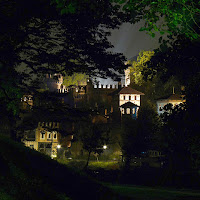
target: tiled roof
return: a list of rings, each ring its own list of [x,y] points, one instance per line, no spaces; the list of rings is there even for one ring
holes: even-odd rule
[[[138,91],[130,87],[126,87],[122,88],[118,94],[133,94],[144,95],[144,93]]]
[[[122,108],[127,107],[139,107],[139,106],[129,101],[129,102],[123,104],[119,107],[124,107]]]
[[[156,100],[183,100],[182,96],[179,94],[173,94],[171,95],[167,95],[169,96],[162,97]]]

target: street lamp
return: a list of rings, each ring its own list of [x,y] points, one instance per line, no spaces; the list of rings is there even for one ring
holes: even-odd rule
[[[104,144],[103,149],[107,149],[107,145],[105,145]]]
[[[57,145],[57,148],[60,149],[61,147],[61,145]]]

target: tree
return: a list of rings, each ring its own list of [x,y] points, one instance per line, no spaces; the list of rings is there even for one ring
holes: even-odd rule
[[[160,120],[158,116],[152,103],[149,101],[146,105],[140,108],[138,113],[138,117],[136,120],[131,118],[130,116],[123,117],[122,125],[121,144],[123,156],[125,157],[125,169],[129,169],[131,161],[133,157],[137,156],[137,157],[142,155],[142,152],[145,152],[151,149],[161,150],[160,149],[160,143],[159,145],[160,137],[159,133],[160,131],[160,124],[161,126]]]
[[[16,121],[19,116],[19,105],[22,94],[32,92],[37,93],[36,89],[40,88],[40,84],[43,80],[44,75],[50,73],[62,73],[67,76],[71,75],[75,72],[81,72],[89,74],[97,74],[113,76],[113,73],[108,68],[114,68],[119,71],[123,69],[125,59],[121,54],[117,54],[106,51],[113,46],[108,42],[107,37],[110,33],[109,29],[118,28],[120,24],[124,21],[124,16],[114,12],[109,1],[94,3],[86,7],[78,12],[61,15],[54,4],[50,5],[50,1],[46,0],[28,1],[21,0],[19,1],[5,1],[0,3],[0,24],[1,28],[0,33],[0,69],[1,73],[0,78],[0,98],[2,107],[4,107],[2,117],[9,115],[12,122],[12,130],[16,130]],[[97,8],[101,12],[96,12]]]
[[[151,57],[154,55],[154,51],[140,51],[138,57],[137,56],[137,61],[133,60],[134,61],[129,61],[126,63],[132,65],[129,67],[130,71],[130,73],[131,81],[140,86],[144,83],[144,78],[142,73],[147,66],[146,64],[149,60],[150,62]]]
[[[91,121],[83,123],[81,125],[80,133],[79,138],[83,145],[83,149],[87,151],[88,153],[88,158],[85,167],[86,169],[88,166],[89,162],[91,154],[91,153],[100,154],[104,151],[103,146],[104,145],[109,143],[109,128],[107,124],[105,124],[106,122],[104,117],[102,116],[98,116],[98,115],[93,117],[92,122]]]
[[[128,13],[132,18],[131,22],[135,23],[141,20],[145,20],[145,26],[140,29],[142,31],[146,31],[153,37],[155,37],[155,32],[159,32],[162,36],[164,33],[168,33],[172,35],[177,34],[183,34],[188,38],[192,40],[199,38],[199,22],[200,6],[199,1],[195,0],[180,0],[176,1],[170,0],[153,0],[155,1],[147,0],[143,1],[137,0],[132,1],[132,0],[127,1],[125,0],[110,0],[123,10]]]
[[[181,104],[174,107],[173,108],[172,104],[167,104],[164,108],[165,111],[162,117],[162,120],[163,124],[162,129],[161,129],[164,140],[163,141],[163,151],[166,155],[166,157],[168,160],[166,168],[166,171],[162,180],[163,183],[174,184],[175,184],[175,180],[177,173],[177,172],[184,171],[191,169],[191,154],[189,146],[190,146],[189,141],[192,136],[189,131],[188,131],[190,127],[188,126],[187,119],[187,115],[186,104]]]
[[[160,152],[160,145],[159,143],[161,138],[160,137],[161,121],[156,111],[156,109],[155,105],[151,101],[147,101],[147,103],[139,109],[138,114],[138,120],[137,118],[138,124],[138,133],[143,136],[144,139],[146,143],[146,149],[149,150],[153,149],[154,150],[159,150]]]
[[[87,83],[87,79],[90,77],[85,74],[81,73],[74,73],[74,74],[70,76],[66,76],[62,79],[64,79],[63,81],[63,85],[65,85],[67,87],[71,85],[86,85]]]
[[[56,9],[55,5],[50,5],[50,1],[29,1],[29,3],[23,0],[17,1],[6,1],[1,4],[0,14],[1,31],[0,64],[5,68],[11,68],[10,72],[15,73],[22,78],[20,82],[16,84],[20,89],[32,85],[31,80],[33,75],[42,76],[46,73],[64,72],[67,76],[75,72],[95,73],[113,76],[113,73],[107,68],[114,68],[119,71],[123,68],[125,59],[121,54],[117,54],[106,51],[113,46],[108,42],[107,37],[110,33],[109,29],[117,28],[125,18],[113,12],[112,7],[109,1],[94,3],[90,6],[75,13],[69,13],[62,16]],[[100,12],[96,12],[97,7]],[[1,88],[2,91],[7,88]]]

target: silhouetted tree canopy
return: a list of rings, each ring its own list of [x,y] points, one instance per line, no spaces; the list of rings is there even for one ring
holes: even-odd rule
[[[19,91],[24,89],[33,90],[39,87],[39,79],[48,73],[56,73],[60,72],[69,75],[75,72],[84,72],[88,74],[101,74],[109,76],[114,75],[108,68],[113,68],[117,70],[123,70],[125,58],[120,54],[109,52],[112,45],[108,42],[107,37],[110,33],[109,29],[117,28],[125,19],[123,14],[115,11],[109,1],[98,2],[94,2],[92,6],[86,7],[78,12],[61,15],[59,11],[54,4],[51,5],[49,0],[41,1],[42,0],[30,1],[18,0],[20,1],[2,1],[0,4],[0,24],[1,28],[0,33],[0,68],[1,72],[0,79],[1,86],[0,99],[5,102],[9,101],[12,105],[7,107],[14,107],[14,102],[10,99],[17,100],[20,96]]]

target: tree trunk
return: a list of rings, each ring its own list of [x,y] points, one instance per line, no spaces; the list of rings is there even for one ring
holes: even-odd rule
[[[88,167],[89,162],[91,153],[91,151],[89,151],[87,162],[84,168],[85,169],[89,168]]]
[[[129,171],[130,170],[131,156],[125,156],[125,162],[124,169],[125,171]]]

